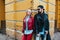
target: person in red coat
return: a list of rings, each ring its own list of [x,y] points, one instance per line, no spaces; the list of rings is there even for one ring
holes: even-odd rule
[[[23,20],[23,27],[22,31],[23,35],[22,40],[32,40],[33,31],[34,27],[34,18],[30,15],[32,15],[32,11],[31,10],[27,10],[26,15]]]

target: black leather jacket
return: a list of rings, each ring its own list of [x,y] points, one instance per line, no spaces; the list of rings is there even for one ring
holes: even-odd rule
[[[41,14],[39,13],[34,16],[34,21],[35,29],[37,34],[42,31],[42,30],[44,26],[45,31],[49,31],[49,24],[48,15],[44,13]]]

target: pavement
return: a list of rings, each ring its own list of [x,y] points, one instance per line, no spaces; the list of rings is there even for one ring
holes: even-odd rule
[[[0,34],[0,40],[6,40],[6,36],[2,34]]]
[[[9,37],[9,36],[2,34],[0,34],[0,40],[16,40]],[[52,40],[60,40],[60,32],[56,32],[52,38]]]
[[[0,34],[0,40],[15,40],[3,34]]]
[[[60,40],[60,32],[56,32],[52,38],[52,40]]]

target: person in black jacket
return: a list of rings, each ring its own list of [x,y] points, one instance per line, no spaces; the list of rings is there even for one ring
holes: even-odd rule
[[[38,13],[34,16],[34,20],[35,24],[34,22],[36,33],[36,35],[41,37],[42,40],[44,40],[45,35],[46,33],[46,40],[51,40],[49,32],[49,24],[48,15],[43,11],[45,10],[43,6],[41,5],[39,5],[37,11],[38,9]]]

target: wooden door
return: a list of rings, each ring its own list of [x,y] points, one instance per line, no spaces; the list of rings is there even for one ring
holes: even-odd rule
[[[57,29],[60,30],[60,0],[56,0],[56,19]]]

